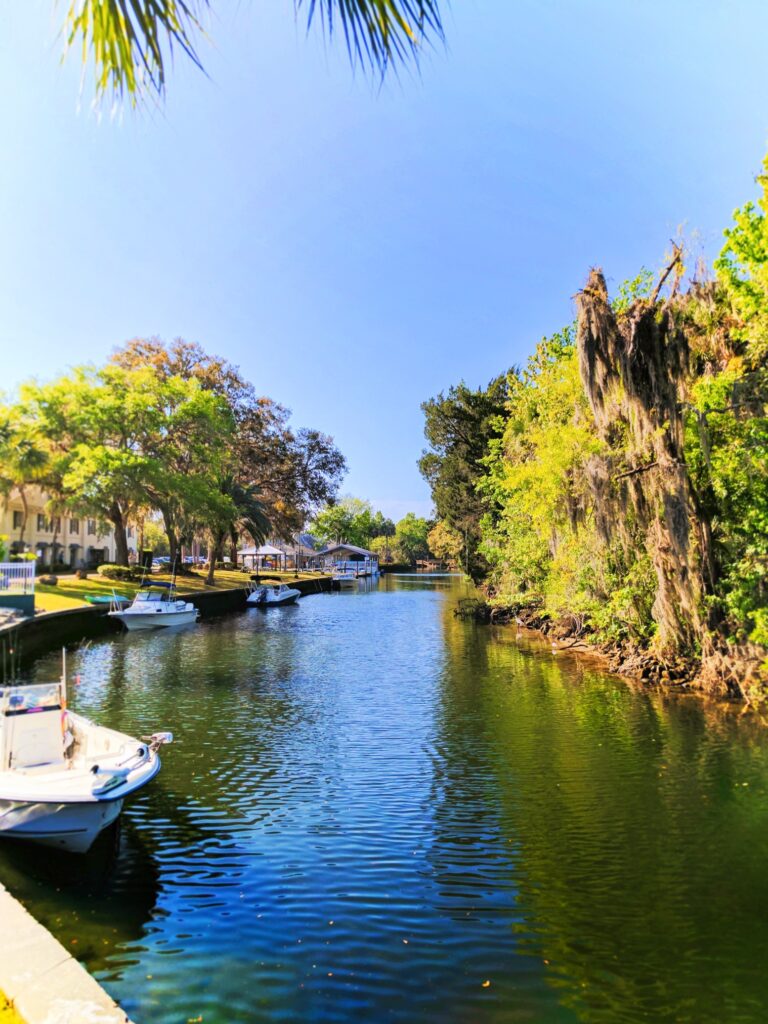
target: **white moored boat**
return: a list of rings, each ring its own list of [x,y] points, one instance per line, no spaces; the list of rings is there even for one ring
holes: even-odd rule
[[[290,588],[284,584],[274,586],[260,586],[253,590],[247,598],[247,603],[261,607],[278,606],[294,603],[301,595],[301,590]]]
[[[332,577],[332,585],[337,588],[346,587],[353,587],[357,585],[358,577],[354,571],[350,570],[337,570]]]
[[[66,687],[63,679],[55,683],[0,687],[0,837],[32,841],[72,852],[85,853],[102,831],[118,818],[125,798],[147,784],[160,770],[159,746],[172,740],[171,733],[158,733],[143,741],[96,724],[66,709]]]
[[[138,591],[130,607],[109,611],[109,616],[122,622],[128,630],[149,629],[186,625],[197,621],[198,611],[193,604],[177,598],[175,584],[157,581],[149,584]]]

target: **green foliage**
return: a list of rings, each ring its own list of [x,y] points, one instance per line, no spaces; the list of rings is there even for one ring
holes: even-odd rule
[[[488,564],[480,548],[483,532],[481,523],[485,516],[491,525],[496,510],[493,491],[478,487],[488,471],[483,463],[488,451],[503,435],[508,383],[508,375],[501,375],[490,382],[487,388],[474,390],[462,382],[421,405],[426,419],[424,430],[428,446],[419,461],[419,470],[429,484],[437,518],[463,540],[461,566],[476,581],[482,580],[488,569]]]
[[[648,298],[652,293],[654,285],[654,274],[646,268],[642,268],[636,277],[625,281],[620,284],[618,291],[611,304],[617,314],[625,312],[634,301],[639,298]]]
[[[397,559],[413,564],[419,559],[429,558],[430,552],[428,538],[432,523],[426,519],[409,512],[395,526],[395,548],[400,557]]]
[[[756,178],[763,191],[756,203],[750,202],[734,212],[734,225],[725,231],[726,242],[714,266],[719,280],[724,285],[731,310],[738,322],[730,330],[734,338],[744,341],[747,354],[757,366],[768,354],[768,156],[763,165],[763,174]]]
[[[644,447],[631,418],[607,431],[598,436],[580,372],[572,327],[540,343],[523,371],[508,374],[502,408],[494,414],[487,404],[500,397],[497,381],[488,392],[470,392],[462,385],[424,405],[430,449],[422,459],[421,470],[430,482],[446,545],[470,525],[483,576],[497,602],[539,607],[554,617],[580,616],[602,640],[651,644],[657,632],[654,616],[663,591],[652,532],[627,496],[627,486],[642,496],[645,488],[632,454]],[[736,211],[712,281],[698,281],[667,299],[662,313],[674,330],[685,332],[690,361],[674,382],[684,415],[684,464],[693,507],[687,512],[693,533],[690,550],[704,561],[701,622],[733,643],[768,645],[768,225],[768,158],[758,200]],[[652,274],[645,270],[620,286],[611,306],[617,314],[643,310],[654,293]],[[647,471],[665,471],[654,461]]]
[[[427,541],[430,551],[436,558],[454,563],[458,566],[464,546],[463,538],[455,531],[445,523],[439,520],[432,528],[427,537]]]
[[[717,280],[704,342],[700,343],[699,372],[691,384],[686,416],[686,454],[703,510],[711,522],[717,575],[714,587],[714,607],[725,617],[734,641],[748,639],[768,647],[768,418],[766,414],[768,394],[768,172],[758,178],[763,194],[734,213],[734,225],[725,232],[726,242],[715,265]]]
[[[156,555],[165,556],[169,555],[169,547],[167,537],[162,527],[161,523],[153,519],[145,519],[143,526],[143,548],[150,550]]]
[[[574,541],[591,528],[585,518],[586,488],[581,471],[590,456],[600,449],[581,384],[571,328],[567,329],[540,343],[523,372],[510,375],[505,429],[501,438],[492,444],[484,461],[489,473],[480,485],[500,510],[495,522],[488,516],[484,521],[485,540],[481,549],[493,568],[491,578],[498,593],[508,603],[535,603],[557,611],[575,601],[574,581],[565,582],[572,573]],[[584,602],[579,589],[578,603]]]
[[[50,491],[51,485],[73,511],[108,521],[114,527],[119,561],[127,562],[126,525],[143,507],[150,506],[162,510],[168,530],[176,527],[180,519],[202,518],[220,513],[224,502],[216,484],[217,469],[228,456],[228,442],[234,431],[234,420],[224,399],[202,388],[197,380],[163,376],[152,366],[128,369],[110,364],[98,370],[85,367],[48,385],[29,384],[22,388],[21,397],[25,414],[47,440],[50,451],[48,471],[40,481]]]
[[[603,536],[597,527],[598,512],[590,478],[590,462],[605,453],[603,443],[598,439],[579,371],[573,326],[540,342],[523,371],[510,375],[503,436],[490,442],[484,462],[488,474],[478,484],[498,513],[484,517],[482,551],[490,566],[488,580],[497,603],[538,607],[556,619],[574,617],[587,623],[600,640],[649,642],[656,631],[651,612],[657,580],[648,553],[640,540],[628,549],[615,535]],[[648,275],[642,274],[618,290],[625,299],[648,291]]]
[[[408,513],[387,533],[374,538],[370,543],[370,549],[376,553],[384,564],[400,564],[404,566],[413,566],[418,559],[428,558],[431,552],[428,537],[433,524],[428,520],[418,517],[413,513]]]
[[[288,537],[303,527],[308,517],[318,508],[335,499],[341,477],[345,471],[345,460],[329,436],[307,427],[295,430],[290,427],[288,410],[270,399],[257,394],[253,386],[241,376],[238,369],[219,357],[209,355],[200,346],[178,339],[169,345],[154,339],[135,339],[114,354],[112,363],[127,371],[149,368],[164,381],[176,378],[195,383],[206,396],[213,396],[225,403],[235,427],[227,438],[227,465],[220,484],[224,489],[235,486],[257,498],[263,514],[269,521],[269,528],[280,536]]]
[[[309,525],[309,531],[321,544],[348,543],[370,550],[374,539],[380,537],[385,538],[392,537],[395,532],[395,525],[379,511],[374,512],[370,502],[350,496],[344,496],[335,503],[327,505],[319,511]]]
[[[35,482],[48,494],[50,512],[92,516],[111,525],[115,534],[117,562],[128,565],[127,525],[147,522],[146,544],[159,551],[156,520],[161,517],[171,559],[176,560],[181,543],[208,537],[217,556],[227,536],[234,546],[242,532],[260,544],[273,529],[285,536],[302,527],[311,509],[334,497],[346,463],[330,438],[314,429],[291,430],[286,409],[258,395],[230,364],[180,340],[167,347],[156,339],[137,339],[118,351],[104,368],[83,367],[49,384],[25,384],[18,405],[0,410],[0,493],[17,490],[25,509],[19,540],[23,540],[26,517],[25,486]]]
[[[652,539],[633,526],[631,512],[625,509],[619,529],[606,528],[606,516],[618,509],[616,481],[603,480],[595,490],[594,465],[625,466],[632,425],[615,430],[610,452],[599,442],[580,375],[572,328],[540,343],[523,372],[510,374],[503,434],[486,439],[485,474],[475,481],[478,491],[489,499],[483,520],[481,552],[491,567],[487,578],[499,602],[540,606],[553,616],[582,615],[603,640],[652,642],[655,632],[653,611],[659,583],[652,557]],[[768,644],[768,367],[768,173],[760,178],[764,196],[738,211],[717,264],[717,281],[707,285],[696,284],[675,302],[675,315],[688,336],[692,369],[676,383],[685,398],[684,454],[703,530],[711,530],[712,564],[708,566],[709,590],[706,600],[716,619],[702,613],[703,620],[724,622],[732,641]],[[612,308],[621,314],[652,294],[653,277],[645,270],[619,288]]]

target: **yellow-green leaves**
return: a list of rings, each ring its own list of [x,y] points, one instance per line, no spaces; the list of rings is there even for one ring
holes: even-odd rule
[[[176,45],[201,68],[195,47],[195,37],[201,34],[200,12],[207,4],[206,0],[108,0],[72,0],[67,11],[65,30],[67,49],[78,48],[84,67],[92,63],[97,97],[110,96],[121,101],[126,96],[134,103],[150,94],[163,95],[166,83],[166,65]]]

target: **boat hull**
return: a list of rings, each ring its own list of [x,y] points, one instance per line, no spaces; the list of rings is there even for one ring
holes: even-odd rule
[[[0,837],[7,839],[25,840],[73,853],[86,853],[100,833],[117,819],[123,806],[123,798],[113,800],[94,802],[28,802],[0,799]]]
[[[247,602],[249,605],[261,608],[282,606],[295,603],[301,595],[301,591],[290,589],[279,594],[269,593],[265,595],[259,591],[255,591],[247,597]]]
[[[146,613],[115,612],[110,613],[110,617],[117,619],[130,631],[166,628],[191,624],[197,622],[197,609],[174,612]]]

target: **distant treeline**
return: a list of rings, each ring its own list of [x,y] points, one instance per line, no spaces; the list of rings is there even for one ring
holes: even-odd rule
[[[756,698],[765,692],[768,627],[768,160],[758,201],[737,210],[714,268],[687,273],[683,248],[675,246],[658,278],[645,270],[610,297],[601,271],[593,270],[577,301],[577,320],[540,343],[524,368],[503,373],[484,389],[472,390],[462,383],[424,404],[428,447],[419,465],[431,488],[439,521],[473,579],[486,585],[494,602],[515,609],[529,609],[609,647],[626,665],[645,651],[656,666],[655,677],[693,680],[711,690]]]

